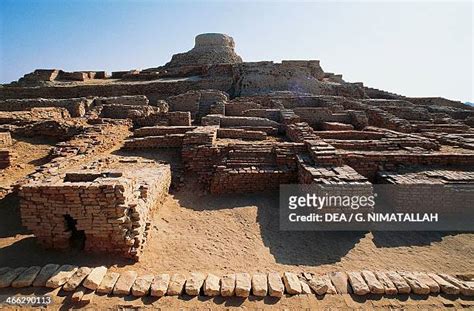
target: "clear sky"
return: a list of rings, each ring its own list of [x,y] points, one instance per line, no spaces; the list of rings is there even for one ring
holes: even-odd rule
[[[348,2],[246,1],[102,1],[46,0],[40,1],[0,0],[0,83],[10,82],[37,68],[59,68],[65,70],[104,70],[111,71],[153,67],[167,63],[172,54],[189,50],[193,46],[195,34],[207,32],[220,32],[229,34],[235,39],[237,51],[245,61],[296,59],[319,59],[324,70],[343,74],[346,81],[354,82],[361,81],[366,85],[410,96],[440,96],[463,101],[473,101],[473,5],[471,1],[459,2],[435,2],[431,1],[403,2],[378,2],[352,1]]]

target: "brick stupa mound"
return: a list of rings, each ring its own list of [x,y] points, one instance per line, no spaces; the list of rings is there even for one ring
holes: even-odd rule
[[[173,55],[171,61],[165,67],[173,67],[193,65],[220,64],[219,63],[242,63],[242,58],[234,52],[235,44],[233,38],[225,34],[213,33],[208,33],[204,34],[196,35],[194,48],[187,52]]]

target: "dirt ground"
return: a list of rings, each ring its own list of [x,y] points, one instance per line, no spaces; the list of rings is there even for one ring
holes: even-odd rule
[[[278,191],[247,195],[232,195],[214,196],[206,194],[188,178],[183,188],[172,191],[163,204],[156,208],[152,230],[146,249],[139,262],[135,262],[108,255],[85,254],[77,251],[63,252],[42,249],[36,242],[35,238],[22,227],[19,217],[18,200],[11,194],[0,200],[0,266],[20,266],[43,265],[47,263],[66,263],[91,266],[106,265],[114,270],[135,270],[141,273],[182,272],[202,271],[218,274],[233,272],[304,271],[321,273],[336,270],[385,269],[402,269],[418,271],[463,272],[474,270],[474,234],[455,232],[287,232],[279,231]],[[234,306],[244,308],[298,308],[315,307],[356,308],[361,307],[362,302],[356,302],[350,297],[339,296],[320,300],[315,297],[284,298],[280,301],[248,300],[240,302],[192,299],[188,300],[166,297],[157,301],[127,301],[117,298],[96,298],[96,308],[107,300],[107,306],[129,306],[133,308],[137,305],[146,307],[225,308]],[[0,185],[5,186],[33,171],[35,166],[45,162],[52,144],[23,141],[15,143],[14,147],[19,155],[17,168],[1,171]],[[363,308],[397,308],[397,304],[415,307],[419,299],[415,297],[404,301],[382,298],[366,301]],[[140,153],[145,157],[170,161],[174,170],[180,170],[178,156],[172,153]],[[444,306],[463,307],[462,303],[442,301],[443,297],[429,297],[419,306]],[[68,301],[57,302],[64,306]]]
[[[25,176],[30,173],[34,172],[37,166],[47,163],[49,152],[56,143],[56,141],[49,139],[40,139],[36,138],[32,139],[27,139],[23,138],[20,140],[13,140],[13,145],[7,149],[13,150],[16,154],[17,159],[14,164],[6,169],[0,169],[0,190],[3,188],[7,188],[17,180]]]

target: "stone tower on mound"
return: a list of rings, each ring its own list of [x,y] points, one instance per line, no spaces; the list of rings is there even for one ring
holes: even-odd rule
[[[234,52],[235,44],[233,38],[225,34],[213,33],[207,33],[205,34],[196,35],[194,48],[187,52],[173,55],[171,61],[164,66],[167,67],[173,67],[211,64],[228,63],[242,63],[242,58]]]

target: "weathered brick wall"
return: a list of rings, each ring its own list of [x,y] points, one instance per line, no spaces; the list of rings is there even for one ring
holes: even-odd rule
[[[244,115],[244,111],[252,109],[258,109],[263,107],[259,104],[251,101],[239,101],[236,100],[226,103],[225,108],[226,115],[231,116],[242,116]]]
[[[279,116],[280,123],[282,123],[284,125],[301,122],[301,120],[299,116],[295,114],[293,110],[287,109],[281,109],[280,112],[280,118]]]
[[[17,135],[25,137],[49,137],[54,138],[58,140],[66,140],[71,138],[75,135],[81,134],[84,130],[84,122],[76,120],[71,119],[69,120],[39,120],[30,124],[25,125],[20,127],[17,127],[12,131]]]
[[[324,130],[333,131],[352,130],[355,128],[350,124],[346,124],[337,122],[323,122],[321,125],[322,129]]]
[[[168,97],[184,93],[190,90],[215,89],[225,91],[232,89],[233,78],[230,76],[210,76],[206,78],[195,80],[168,81],[164,82],[160,81],[156,81],[140,83],[135,82],[125,83],[89,84],[70,86],[56,86],[25,87],[9,86],[0,89],[0,99],[19,98],[72,98],[92,96],[107,97],[130,95],[145,95],[151,101],[159,99],[167,99]]]
[[[440,146],[436,143],[430,140],[420,140],[407,137],[405,138],[383,138],[380,140],[347,140],[329,139],[325,139],[326,142],[339,149],[352,150],[363,150],[370,151],[368,150],[378,151],[399,150],[408,147],[415,147],[422,148],[428,150],[439,150]]]
[[[150,160],[144,160],[137,158],[110,158],[95,162],[88,166],[89,171],[85,171],[64,173],[52,179],[40,182],[31,182],[22,186],[19,192],[22,223],[34,233],[40,243],[49,248],[64,249],[73,246],[75,242],[70,240],[77,238],[79,232],[84,239],[84,245],[79,246],[87,251],[96,252],[118,253],[124,256],[137,259],[143,249],[150,226],[150,212],[155,206],[168,192],[171,178],[170,167]],[[124,172],[116,172],[117,164]]]
[[[250,110],[246,110],[243,112],[243,116],[250,117],[257,117],[269,119],[276,122],[281,122],[281,116],[280,109],[248,109]]]
[[[244,169],[228,168],[218,166],[212,178],[210,186],[210,192],[214,194],[231,193],[250,193],[271,190],[277,190],[280,184],[286,184],[293,183],[297,180],[295,170],[272,168],[251,169],[253,168]]]
[[[286,135],[291,141],[298,142],[302,142],[306,140],[317,139],[319,138],[316,134],[312,127],[310,127],[307,123],[303,122],[299,122],[299,123],[290,124],[286,126]]]
[[[0,169],[4,169],[12,165],[13,161],[14,161],[15,155],[12,151],[5,148],[0,148]]]
[[[11,134],[8,132],[0,132],[0,148],[3,148],[8,147],[12,145],[12,141]]]
[[[157,136],[159,136],[169,134],[183,134],[189,131],[196,129],[196,126],[154,126],[150,127],[145,127],[139,128],[134,130],[134,137]]]
[[[126,137],[130,135],[129,130],[131,126],[130,122],[125,120],[109,120],[95,119],[89,121],[89,126],[85,127],[83,132],[68,141],[58,143],[53,149],[50,154],[51,161],[37,168],[37,170],[17,182],[14,186],[15,189],[19,189],[23,185],[33,180],[43,180],[55,175],[59,171],[78,163],[82,163],[88,160],[93,156],[99,155],[103,153],[109,152],[121,145]]]
[[[233,129],[228,128],[224,129],[218,129],[217,133],[217,137],[220,138],[230,138],[248,140],[265,140],[267,136],[268,135],[264,132],[260,131],[255,131],[239,129]]]
[[[209,187],[211,193],[217,194],[222,193],[244,193],[278,189],[280,184],[294,183],[297,181],[296,154],[304,148],[301,144],[287,143],[273,145],[269,144],[233,144],[220,148],[221,160],[215,164],[215,170],[212,176]]]
[[[122,119],[126,119],[128,118],[133,120],[146,117],[152,115],[160,113],[159,108],[151,106],[145,105],[132,105],[110,104],[105,104],[100,107],[100,117],[105,118]]]
[[[246,126],[271,126],[277,128],[280,126],[277,122],[270,120],[266,118],[252,117],[241,117],[225,116],[221,116],[220,119],[220,123],[221,127],[225,127]]]
[[[312,127],[321,128],[323,122],[331,122],[350,123],[351,119],[350,115],[346,112],[340,113],[335,113],[328,108],[293,108],[294,112],[300,117],[301,121],[306,122]]]
[[[437,211],[443,210],[449,212],[455,213],[460,211],[466,207],[466,195],[472,197],[472,191],[465,186],[474,183],[474,173],[471,168],[465,171],[466,167],[458,169],[446,167],[429,167],[417,166],[415,167],[406,167],[393,171],[379,171],[376,176],[377,183],[384,184],[397,185],[384,193],[390,199],[390,203],[401,212],[433,212],[433,208]],[[409,190],[416,186],[416,193]],[[446,200],[449,197],[449,204],[443,204]]]
[[[206,116],[214,111],[220,114],[224,114],[225,110],[224,106],[228,99],[228,95],[224,92],[217,90],[200,90],[196,91],[189,91],[185,93],[170,97],[167,100],[170,106],[170,111],[189,111],[191,114],[191,118],[199,123],[202,117]]]
[[[58,107],[67,109],[72,117],[82,117],[88,111],[92,101],[85,98],[54,99],[35,98],[37,99],[14,99],[0,100],[0,111],[15,111],[30,110],[37,107]]]
[[[469,126],[465,124],[458,123],[456,124],[416,124],[412,126],[416,132],[431,132],[452,133],[464,133],[469,131],[470,127]]]
[[[349,152],[339,152],[345,164],[349,165],[362,175],[366,177],[371,181],[375,180],[376,175],[379,170],[393,170],[399,165],[404,165],[408,166],[413,165],[429,165],[464,167],[470,167],[474,166],[474,154],[469,154],[439,153],[435,152],[429,153],[411,153],[403,151],[393,151],[389,153],[385,152],[374,152],[353,151]]]
[[[351,130],[349,131],[315,131],[315,135],[316,135],[324,139],[350,140],[378,140],[387,136],[383,132],[369,131],[359,131]]]
[[[167,148],[181,148],[183,144],[183,141],[185,134],[164,134],[166,135],[155,136],[151,136],[132,138],[125,140],[123,148],[126,149],[144,149]]]
[[[133,96],[127,96],[105,97],[99,97],[94,99],[94,105],[124,105],[141,106],[145,106],[149,104],[149,101],[147,97],[143,95],[135,95]]]
[[[182,160],[186,170],[197,175],[201,183],[207,184],[212,176],[213,166],[218,160],[219,154],[219,150],[215,145],[217,137],[217,126],[204,126],[202,127],[198,127],[193,130],[186,133],[183,141],[182,156]]]
[[[157,113],[153,113],[147,116],[136,118],[132,121],[135,127],[153,126],[157,125],[164,126],[168,125],[171,126],[191,126],[191,116],[189,112],[159,112]]]

